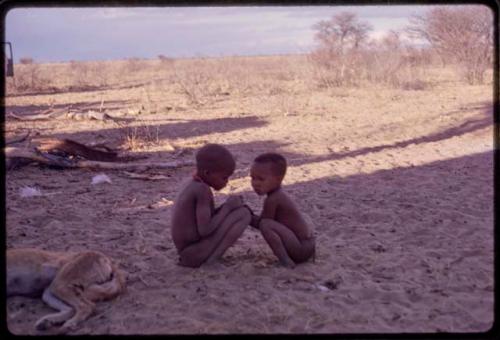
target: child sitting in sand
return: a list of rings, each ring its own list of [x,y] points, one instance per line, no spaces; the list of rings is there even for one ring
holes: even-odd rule
[[[179,265],[190,267],[198,267],[205,263],[211,263],[219,259],[228,248],[236,242],[250,222],[251,216],[248,210],[244,206],[240,196],[230,196],[223,205],[215,210],[213,194],[210,188],[217,190],[224,188],[235,169],[235,162],[230,152],[221,145],[213,144],[207,144],[196,153],[196,171],[192,179],[183,189],[178,196],[173,207],[171,223],[172,238],[180,257]]]
[[[261,230],[262,235],[282,264],[288,267],[294,267],[296,263],[304,262],[315,255],[315,241],[312,231],[304,219],[291,199],[286,194],[281,187],[281,183],[285,175],[287,166],[286,160],[282,155],[275,153],[266,153],[256,157],[250,170],[251,180],[251,184],[255,192],[259,195],[267,195],[263,205],[262,213],[259,217],[253,214],[250,225]]]

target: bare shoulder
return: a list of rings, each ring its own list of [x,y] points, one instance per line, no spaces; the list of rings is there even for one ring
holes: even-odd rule
[[[269,204],[278,205],[285,204],[289,201],[291,201],[287,194],[281,189],[274,192],[266,198],[266,202],[269,202]]]
[[[183,192],[183,193],[194,196],[203,196],[208,195],[211,193],[210,189],[208,185],[204,183],[195,181],[191,181],[184,187]]]
[[[186,209],[186,206],[191,206],[195,201],[200,199],[202,200],[209,199],[211,193],[210,188],[206,184],[194,181],[191,181],[185,184],[177,196],[175,200],[175,204],[174,211],[178,213]]]
[[[293,199],[283,190],[279,190],[276,194],[275,198],[274,199],[275,203],[274,204],[279,207],[286,210],[286,211],[295,213],[300,214],[297,206]]]

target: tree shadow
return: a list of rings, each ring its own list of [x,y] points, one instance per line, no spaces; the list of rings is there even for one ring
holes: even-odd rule
[[[479,118],[470,119],[456,126],[445,129],[445,130],[423,136],[393,143],[384,144],[376,146],[363,148],[346,152],[331,153],[326,155],[311,157],[306,157],[291,161],[290,165],[298,165],[317,162],[333,160],[338,160],[351,157],[355,157],[385,150],[403,148],[413,144],[417,145],[420,144],[437,142],[470,133],[493,125],[493,109],[491,103],[488,103],[475,108],[483,108],[484,110]],[[456,110],[443,115],[451,115],[464,111],[462,110]]]
[[[281,150],[292,144],[291,142],[284,142],[273,140],[268,140],[257,142],[234,144],[230,146],[237,150],[241,150],[239,154],[250,153],[245,156],[241,156],[243,169],[238,169],[232,178],[239,178],[248,173],[249,166],[254,158],[261,153],[270,152],[277,152],[282,154],[287,160],[288,165],[296,166],[305,164],[339,160],[346,158],[355,157],[390,149],[404,148],[413,144],[420,144],[437,142],[470,133],[487,127],[493,125],[493,111],[491,105],[477,105],[473,109],[485,108],[482,113],[481,117],[468,120],[457,125],[441,131],[399,142],[391,143],[344,152],[338,153],[331,153],[324,155],[310,157],[304,154]],[[460,111],[453,111],[446,114],[456,114]]]
[[[381,170],[368,174],[358,174],[342,177],[333,175],[306,181],[283,185],[284,189],[299,206],[302,212],[308,214],[317,223],[316,228],[320,238],[322,233],[329,238],[329,248],[323,248],[322,252],[331,252],[326,257],[335,254],[335,243],[347,247],[352,240],[346,238],[338,239],[340,233],[362,232],[367,235],[359,240],[376,241],[388,248],[411,246],[421,246],[430,251],[434,249],[438,252],[445,243],[448,249],[456,247],[457,252],[466,244],[477,244],[479,236],[485,240],[493,238],[494,155],[494,150],[456,158],[436,161],[423,165],[408,167],[398,167],[387,170]],[[249,190],[242,193],[246,200],[256,202],[256,194]],[[387,240],[395,237],[399,244],[388,244]],[[357,244],[370,252],[368,245]],[[260,212],[261,207],[254,206],[256,213]],[[351,231],[346,230],[346,226],[356,229]],[[425,257],[426,252],[416,252]],[[489,251],[493,251],[491,241]]]
[[[440,314],[455,318],[456,306],[445,306],[451,297],[457,298],[459,293],[466,290],[470,301],[485,300],[480,310],[489,320],[493,320],[493,291],[477,290],[478,286],[492,286],[494,271],[494,233],[495,227],[494,190],[494,151],[488,151],[411,167],[398,167],[366,174],[357,174],[344,177],[330,176],[283,185],[283,189],[297,206],[301,213],[310,219],[316,238],[316,262],[309,267],[305,264],[300,269],[314,268],[317,280],[321,282],[332,281],[332,274],[339,279],[339,289],[349,290],[362,280],[378,287],[389,286],[404,293],[409,303],[412,299],[412,295],[433,297],[425,304],[429,309],[440,308]],[[240,193],[256,214],[261,214],[262,200],[252,191],[248,190]],[[396,322],[387,324],[397,332],[410,326],[413,318],[419,318],[419,314],[409,313],[407,317],[409,324],[404,326]],[[277,260],[261,236],[256,241],[269,259]],[[369,306],[385,309],[383,301],[376,298],[369,301]],[[442,326],[459,331],[464,329],[454,322]],[[365,301],[361,299],[355,302],[356,309],[365,307]],[[462,326],[482,329],[484,325],[476,323]],[[429,320],[429,331],[435,331],[437,324]],[[470,302],[459,308],[474,308]],[[374,318],[381,318],[374,313]]]
[[[493,124],[492,106],[483,104],[475,107],[474,109],[483,108],[482,117],[470,119],[455,126],[437,132],[403,141],[359,149],[346,152],[334,153],[312,157],[305,154],[292,152],[285,149],[293,143],[271,139],[258,141],[235,143],[226,145],[235,156],[238,164],[236,171],[232,178],[237,179],[248,175],[249,168],[254,158],[261,153],[270,152],[278,152],[284,155],[290,165],[294,166],[327,161],[333,161],[351,157],[355,157],[392,149],[403,148],[413,144],[418,144],[438,142],[485,128]],[[203,136],[208,136],[212,134],[229,132],[253,128],[263,127],[270,123],[260,117],[254,116],[220,118],[193,120],[160,124],[149,122],[138,127],[146,130],[157,138],[157,142],[181,140],[187,138]],[[116,140],[123,140],[127,130],[122,127],[105,128],[97,130],[82,131],[67,133],[56,133],[46,136],[64,139],[71,139],[82,143],[99,138],[108,138]],[[134,155],[143,156],[153,156],[159,158],[171,158],[175,151],[134,151]],[[20,110],[34,111],[43,109],[43,106],[36,106],[20,106]],[[101,104],[97,101],[88,103],[77,103],[83,108],[91,108]],[[183,147],[187,151],[182,157],[192,157],[195,148]],[[119,105],[126,101],[116,101],[115,105]],[[443,115],[457,114],[457,110]]]
[[[147,124],[144,122],[138,129],[143,129],[157,137],[159,142],[163,140],[171,141],[186,138],[196,137],[218,133],[224,133],[239,130],[266,126],[268,122],[256,116],[247,116],[243,117],[235,117],[208,119],[193,120],[161,124],[151,123]],[[49,136],[62,139],[71,139],[80,142],[94,139],[99,136],[115,136],[115,138],[126,132],[123,127],[115,127],[113,128],[105,128],[97,130],[83,131],[67,133],[55,133]],[[135,129],[131,125],[130,129]]]

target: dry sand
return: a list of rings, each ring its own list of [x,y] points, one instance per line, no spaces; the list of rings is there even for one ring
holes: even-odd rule
[[[249,227],[238,242],[213,266],[194,269],[178,267],[169,225],[172,203],[183,181],[193,172],[190,167],[147,173],[167,175],[166,179],[155,181],[130,179],[118,171],[59,170],[32,165],[6,173],[6,247],[33,247],[56,250],[98,249],[119,260],[128,277],[128,292],[110,302],[99,303],[95,313],[73,334],[287,333],[485,332],[493,325],[493,148],[492,85],[470,86],[450,81],[423,91],[376,89],[341,89],[291,96],[285,115],[280,96],[227,97],[196,109],[179,105],[166,112],[140,117],[142,127],[158,128],[160,142],[146,145],[137,152],[150,156],[150,160],[193,159],[194,150],[208,141],[225,144],[236,155],[238,169],[227,188],[215,194],[218,204],[230,193],[241,193],[257,212],[262,201],[250,189],[248,173],[250,162],[259,153],[278,150],[288,158],[290,164],[284,187],[303,212],[315,221],[318,244],[316,263],[308,262],[293,269],[281,268],[258,232]],[[98,108],[102,98],[120,108],[142,95],[138,88],[6,98],[7,110],[30,115],[54,100],[57,106],[76,102],[82,108]],[[17,132],[24,128],[36,129],[43,136],[64,137],[87,143],[102,139],[118,145],[123,135],[113,122],[54,120],[46,122],[18,122],[7,118],[6,131]],[[35,334],[34,321],[52,310],[39,299],[16,297],[7,299],[7,325],[14,334]],[[21,198],[20,189],[25,186],[38,187],[44,196]],[[92,178],[103,172],[113,181],[92,186]],[[165,104],[175,101],[166,95]]]

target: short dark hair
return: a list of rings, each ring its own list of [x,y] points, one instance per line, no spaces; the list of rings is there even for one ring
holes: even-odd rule
[[[199,149],[196,154],[196,165],[198,170],[220,171],[222,170],[231,169],[234,171],[235,166],[235,162],[233,157],[231,153],[224,146],[217,144],[207,144]]]
[[[275,175],[280,177],[284,177],[286,173],[287,167],[287,162],[285,158],[285,157],[280,154],[276,153],[265,153],[256,157],[254,160],[255,163],[268,163],[272,164],[272,170]]]

